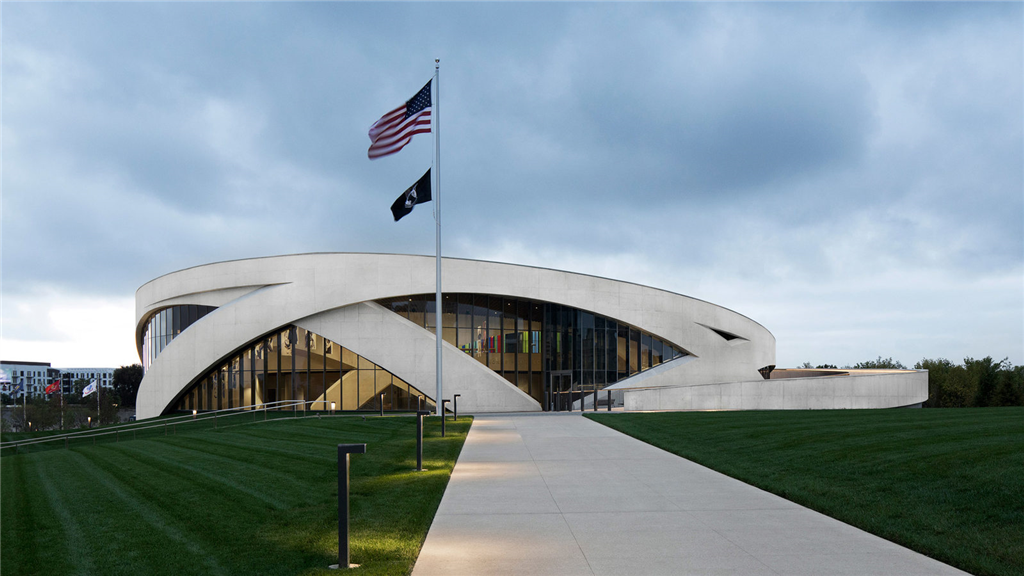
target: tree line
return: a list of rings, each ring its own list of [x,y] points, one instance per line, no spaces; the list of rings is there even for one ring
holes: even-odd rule
[[[1024,366],[1015,366],[1006,358],[998,362],[990,356],[981,359],[965,358],[961,365],[944,358],[923,359],[914,365],[914,369],[928,369],[929,395],[924,407],[966,407],[1019,406],[1024,405]],[[879,356],[876,360],[871,360],[842,368],[846,369],[908,369],[901,362]],[[806,361],[802,368],[836,369],[835,365],[823,364],[815,366]]]

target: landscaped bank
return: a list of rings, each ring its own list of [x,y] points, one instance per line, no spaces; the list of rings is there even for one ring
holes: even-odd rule
[[[627,414],[587,414],[594,420],[689,459],[977,575],[1024,575],[1024,408],[1005,408],[898,410],[694,412]]]
[[[367,453],[351,456],[351,560],[362,565],[359,574],[407,574],[412,568],[470,426],[470,417],[447,423],[447,438],[440,438],[440,419],[428,417],[424,435],[424,473],[415,472],[415,418],[403,416],[348,416],[257,422],[166,436],[6,456],[0,463],[0,553],[3,575],[132,574],[334,574],[326,566],[337,562],[337,443],[367,443]]]

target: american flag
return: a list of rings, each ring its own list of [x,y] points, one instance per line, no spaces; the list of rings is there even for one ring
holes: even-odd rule
[[[371,142],[368,152],[368,158],[373,159],[396,153],[411,141],[413,134],[431,133],[431,82],[429,82],[415,95],[402,105],[386,114],[373,124],[369,130],[369,135]]]

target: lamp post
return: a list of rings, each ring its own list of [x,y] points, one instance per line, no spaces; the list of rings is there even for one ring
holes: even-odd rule
[[[424,471],[422,465],[423,430],[423,417],[429,414],[431,412],[424,410],[417,410],[417,471],[421,472]]]
[[[330,565],[330,569],[345,569],[359,567],[350,563],[349,530],[349,488],[350,454],[366,453],[366,444],[338,444],[338,537],[339,541],[338,564]]]
[[[441,403],[441,407],[439,411],[441,415],[442,421],[442,437],[445,437],[445,424],[446,420],[445,409],[445,405],[451,400],[446,399],[442,399]]]

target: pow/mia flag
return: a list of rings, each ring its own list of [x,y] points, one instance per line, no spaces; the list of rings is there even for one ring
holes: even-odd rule
[[[428,169],[426,173],[413,185],[398,197],[391,207],[395,222],[399,220],[406,215],[410,213],[415,205],[431,201],[431,192],[430,169]]]

